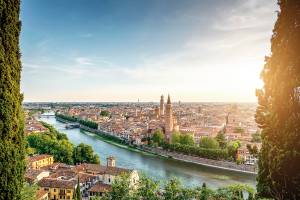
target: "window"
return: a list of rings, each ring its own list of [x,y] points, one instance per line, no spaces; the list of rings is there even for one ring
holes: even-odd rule
[[[67,190],[67,193],[71,193],[71,190]]]
[[[111,179],[109,178],[108,180],[110,184],[111,180]]]
[[[56,189],[54,189],[54,192],[56,192]]]
[[[49,191],[49,188],[44,188],[45,191]]]

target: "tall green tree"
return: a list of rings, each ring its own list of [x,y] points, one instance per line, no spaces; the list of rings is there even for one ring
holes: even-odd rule
[[[180,137],[180,144],[185,145],[193,146],[195,144],[194,141],[192,134],[187,133],[185,134],[181,134]]]
[[[223,131],[219,131],[216,137],[215,136],[216,141],[220,144],[219,145],[221,148],[225,148],[227,143],[224,132]]]
[[[271,39],[271,57],[266,57],[264,69],[261,74],[264,84],[263,89],[257,91],[259,105],[257,108],[256,121],[262,129],[261,138],[262,136],[262,148],[260,152],[258,179],[257,190],[260,197],[272,197],[276,199],[300,199],[300,116],[300,100],[299,96],[300,76],[300,61],[299,57],[300,47],[300,0],[278,0],[279,9],[277,21],[273,30],[273,35]]]
[[[152,180],[148,178],[144,175],[143,174],[140,178],[137,191],[136,192],[134,199],[152,200],[160,200],[159,196],[157,195],[159,192],[159,183]]]
[[[181,133],[179,132],[173,132],[171,139],[171,143],[173,144],[180,143],[180,139]]]
[[[164,133],[159,129],[157,129],[154,133],[152,138],[153,142],[159,145],[163,143],[165,138]]]
[[[12,200],[21,198],[20,195],[23,185],[23,177],[25,169],[25,152],[24,143],[23,120],[23,115],[21,105],[23,97],[20,93],[20,85],[21,69],[19,39],[21,27],[21,23],[19,19],[20,7],[20,0],[0,0],[0,178],[0,199],[6,200],[8,199]]]
[[[200,139],[199,146],[202,148],[217,149],[219,148],[219,144],[214,138],[208,137],[204,137]]]
[[[75,198],[73,199],[78,200],[82,200],[82,198],[80,190],[80,184],[79,177],[78,177],[76,189],[74,195],[75,193]]]

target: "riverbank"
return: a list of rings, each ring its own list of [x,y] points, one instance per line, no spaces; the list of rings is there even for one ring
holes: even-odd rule
[[[117,142],[112,140],[104,137],[108,135],[117,139],[121,141],[121,139],[111,135],[111,134],[97,130],[81,125],[80,126],[80,130],[92,133],[96,135],[98,139],[118,147],[139,153],[146,155],[157,156],[166,159],[171,159],[183,162],[196,164],[199,165],[231,171],[255,175],[258,174],[254,166],[246,165],[237,165],[236,163],[222,160],[215,160],[192,156],[178,153],[164,150],[159,148],[145,147],[135,147],[128,144]],[[66,120],[56,117],[57,120],[63,123],[71,123]]]
[[[144,155],[150,156],[156,156],[163,157],[154,153],[148,152],[136,147],[124,143],[113,141],[115,140],[108,139],[103,136],[105,135],[109,135],[109,134],[98,130],[92,129],[83,125],[80,124],[80,131],[85,134],[86,134],[86,132],[92,133],[100,140],[118,147],[121,148],[134,152],[140,153]],[[60,117],[55,117],[57,121],[64,123],[75,123],[64,119],[58,118]],[[120,139],[118,138],[118,140],[122,140]]]
[[[257,174],[255,167],[248,165],[238,165],[232,162],[221,160],[215,160],[209,159],[193,156],[183,154],[169,151],[158,148],[144,147],[144,150],[147,151],[161,155],[165,157],[170,158],[181,161],[211,167],[227,170],[239,172],[252,174],[255,175]]]

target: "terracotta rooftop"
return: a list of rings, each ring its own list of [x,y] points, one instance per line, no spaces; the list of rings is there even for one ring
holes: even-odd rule
[[[76,168],[77,171],[86,172],[91,172],[99,174],[103,174],[118,175],[125,173],[128,173],[132,171],[132,170],[127,169],[123,168],[113,167],[102,166],[98,164],[89,164],[83,163],[85,164],[77,165]]]
[[[33,183],[37,177],[39,175],[43,172],[46,172],[43,170],[31,169],[27,169],[25,175],[25,180],[30,183]]]
[[[41,160],[48,158],[53,157],[52,155],[42,154],[41,155],[37,155],[28,157],[28,162],[31,162],[29,163]]]
[[[89,189],[89,192],[110,192],[112,190],[112,186],[110,185],[99,182],[97,182],[93,187]]]
[[[38,185],[41,187],[58,188],[67,189],[74,189],[76,185],[76,181],[62,180],[55,179],[49,178],[43,178],[42,180],[38,182]]]
[[[45,196],[46,195],[48,195],[48,192],[41,188],[36,192],[36,199],[38,200]]]

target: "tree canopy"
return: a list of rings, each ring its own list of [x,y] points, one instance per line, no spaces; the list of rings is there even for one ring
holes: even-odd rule
[[[204,137],[200,139],[199,147],[200,146],[202,148],[215,149],[219,149],[219,144],[216,139],[209,137]]]
[[[20,92],[21,68],[19,41],[21,27],[21,23],[19,19],[20,11],[20,0],[0,0],[0,178],[0,200],[15,200],[21,198],[20,193],[23,186],[23,177],[25,170],[25,158],[23,113],[21,105],[22,104],[23,96]]]
[[[160,129],[157,129],[154,133],[152,137],[153,142],[159,145],[163,143],[165,138],[164,134],[163,133]]]
[[[34,149],[36,153],[43,154],[49,154],[53,155],[56,162],[62,162],[68,164],[73,164],[86,162],[87,163],[92,163],[99,164],[100,162],[99,155],[95,154],[91,146],[82,143],[74,147],[74,145],[70,142],[65,134],[59,132],[50,125],[44,123],[49,130],[49,132],[32,134],[27,137],[28,144],[28,148]]]
[[[270,56],[266,57],[264,68],[261,73],[264,84],[263,89],[257,91],[258,100],[259,106],[257,107],[256,120],[262,130],[261,134],[262,140],[262,146],[259,157],[259,166],[257,190],[260,197],[269,197],[277,199],[300,199],[300,131],[300,78],[300,62],[299,58],[300,46],[300,0],[278,0],[279,9],[277,21],[273,30],[273,35],[271,39],[271,52]]]

